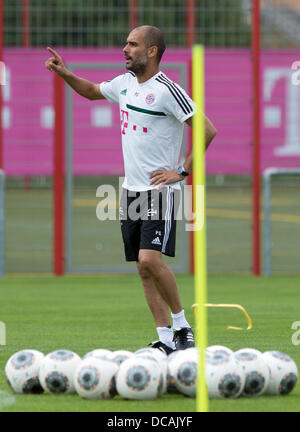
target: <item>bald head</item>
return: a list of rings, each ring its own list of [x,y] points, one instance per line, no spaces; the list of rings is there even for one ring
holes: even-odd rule
[[[158,28],[154,26],[147,25],[143,25],[143,26],[136,27],[136,28],[132,30],[132,32],[136,31],[140,31],[142,34],[144,43],[145,43],[146,48],[148,48],[152,46],[156,46],[157,48],[157,59],[158,63],[159,63],[166,48],[166,46],[164,36],[162,31]]]

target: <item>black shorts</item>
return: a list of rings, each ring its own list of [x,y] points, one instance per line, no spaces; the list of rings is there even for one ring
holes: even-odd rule
[[[176,217],[181,190],[174,190],[171,186],[166,186],[159,191],[156,189],[140,192],[130,191],[124,188],[120,202],[120,214],[121,228],[125,251],[126,261],[138,261],[139,249],[147,249],[160,251],[165,255],[175,257]]]

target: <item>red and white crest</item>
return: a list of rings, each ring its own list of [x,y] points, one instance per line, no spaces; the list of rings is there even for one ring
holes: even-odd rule
[[[154,94],[149,94],[145,97],[147,98],[145,99],[147,104],[152,104],[154,102],[155,98]]]

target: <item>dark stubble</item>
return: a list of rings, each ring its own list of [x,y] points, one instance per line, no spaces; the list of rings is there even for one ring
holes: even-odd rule
[[[133,72],[137,75],[142,75],[145,71],[147,68],[148,63],[148,59],[145,51],[141,56],[133,61],[132,61],[130,66],[125,65],[127,69]]]

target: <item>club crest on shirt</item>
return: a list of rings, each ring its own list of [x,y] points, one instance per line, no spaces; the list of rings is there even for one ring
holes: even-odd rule
[[[154,94],[148,94],[145,99],[147,104],[152,104],[154,102],[155,98]]]

